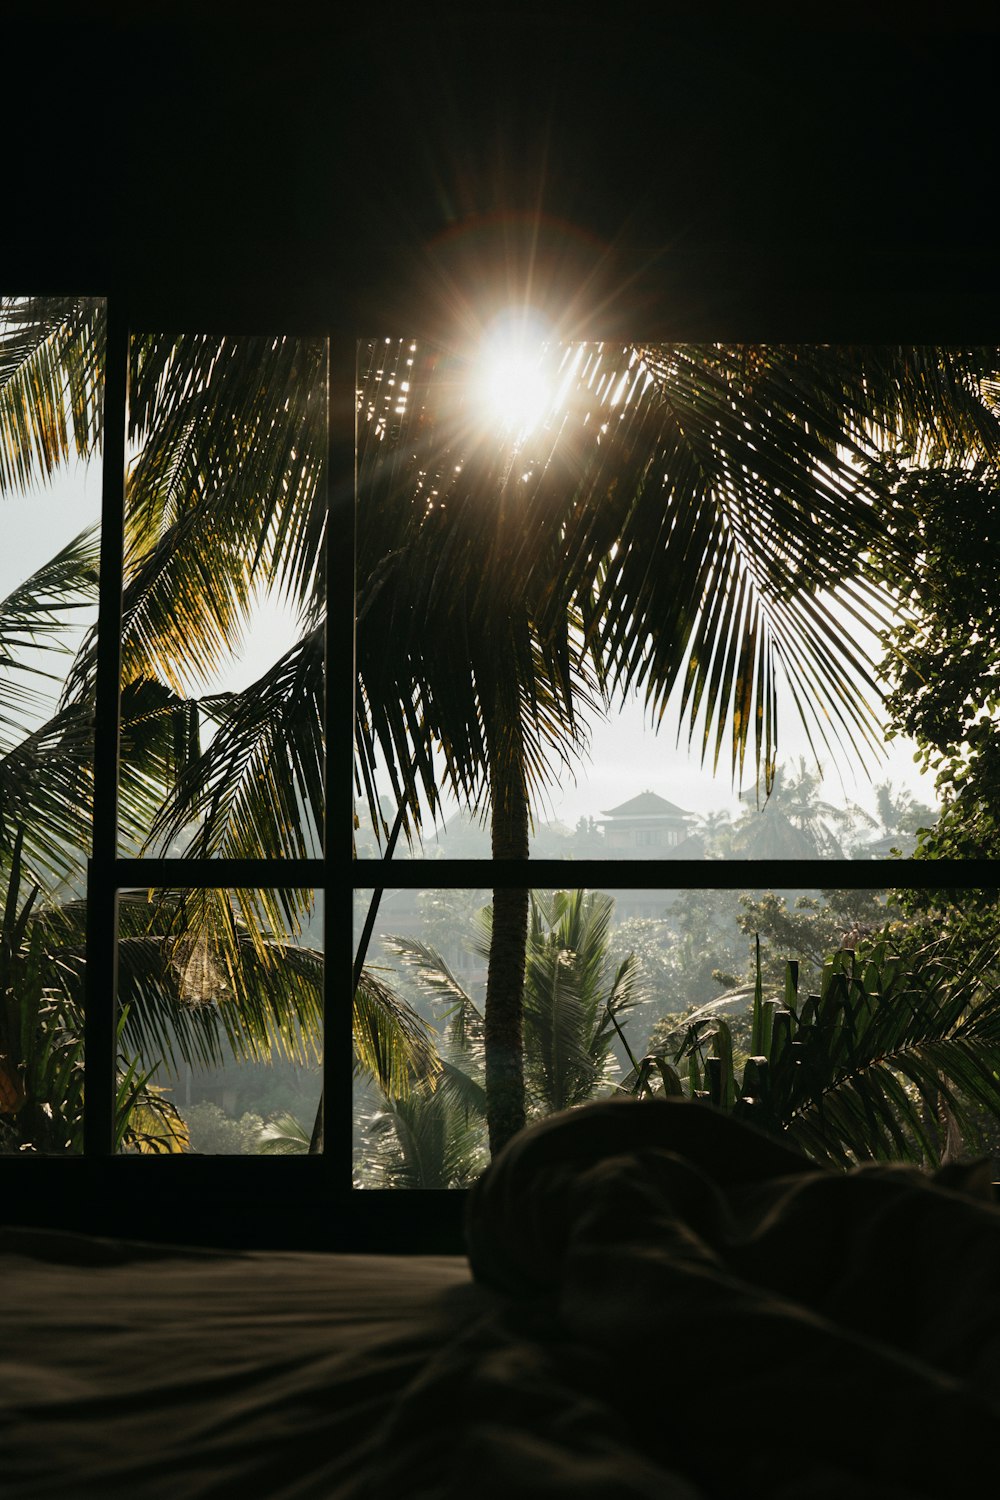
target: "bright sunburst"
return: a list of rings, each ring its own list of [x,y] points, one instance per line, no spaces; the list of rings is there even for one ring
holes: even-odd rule
[[[477,355],[474,382],[474,400],[483,428],[503,431],[519,441],[547,419],[555,402],[555,390],[545,356],[551,333],[538,315],[520,310],[495,319],[485,332]]]

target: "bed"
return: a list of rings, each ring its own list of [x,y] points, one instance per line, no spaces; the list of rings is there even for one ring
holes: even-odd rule
[[[0,1370],[0,1473],[9,1499],[216,1500],[454,1500],[526,1496],[549,1500],[675,1500],[764,1495],[781,1500],[888,1500],[964,1493],[994,1461],[1000,1406],[1000,1214],[980,1172],[935,1181],[910,1169],[879,1167],[821,1173],[794,1152],[700,1105],[611,1100],[547,1120],[517,1138],[468,1197],[468,1258],[197,1250],[26,1228],[0,1230],[4,1307]]]

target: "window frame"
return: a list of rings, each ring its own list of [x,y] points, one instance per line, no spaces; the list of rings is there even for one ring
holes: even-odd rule
[[[351,1008],[342,998],[352,993],[354,897],[357,890],[563,887],[570,872],[574,886],[639,889],[743,889],[751,869],[755,883],[779,890],[815,883],[815,860],[579,859],[570,866],[559,860],[439,859],[432,863],[353,857],[357,454],[356,383],[359,339],[329,327],[291,330],[327,338],[328,363],[326,480],[328,537],[336,533],[338,545],[326,547],[325,804],[323,858],[302,860],[209,860],[121,857],[117,851],[121,606],[130,319],[125,295],[107,293],[97,685],[94,752],[93,846],[87,869],[87,955],[85,1001],[86,1095],[83,1159],[89,1163],[114,1159],[105,1183],[113,1198],[135,1174],[164,1173],[165,1208],[148,1221],[157,1235],[225,1242],[218,1214],[199,1223],[165,1224],[189,1184],[220,1194],[222,1206],[284,1183],[293,1196],[319,1191],[340,1216],[336,1227],[307,1228],[308,1212],[292,1226],[292,1242],[360,1249],[458,1249],[463,1191],[353,1190],[353,1082]],[[117,993],[117,910],[120,891],[136,885],[186,887],[302,885],[322,891],[324,904],[324,1151],[307,1158],[158,1158],[153,1167],[114,1152],[115,1007],[100,998]],[[849,889],[976,887],[984,881],[967,862],[883,858],[822,861],[824,883]],[[228,1238],[256,1244],[260,1238],[240,1220]],[[110,1225],[116,1220],[103,1189],[96,1200]]]
[[[347,1152],[326,1149],[308,1158],[328,1191],[350,1187],[350,1100],[352,1075],[350,1046],[326,1044],[344,1018],[337,1015],[335,974],[350,973],[350,927],[339,921],[330,886],[344,883],[350,855],[352,753],[341,715],[340,702],[353,703],[354,655],[336,648],[354,635],[354,485],[341,486],[333,499],[332,466],[346,455],[347,428],[340,420],[345,407],[347,368],[331,369],[332,338],[324,332],[327,346],[326,501],[327,536],[334,525],[349,527],[350,547],[325,547],[326,641],[324,857],[311,859],[259,859],[127,858],[118,853],[118,793],[120,746],[120,691],[128,376],[132,329],[124,297],[108,295],[105,360],[104,427],[95,727],[92,847],[87,873],[87,953],[85,995],[85,1077],[84,1155],[91,1158],[114,1157],[115,1008],[99,998],[117,994],[117,923],[120,891],[138,886],[184,888],[310,887],[322,893],[324,904],[324,1031],[323,1100],[332,1139],[347,1142]],[[347,1097],[347,1128],[344,1132],[340,1099]],[[327,1100],[335,1100],[338,1108],[327,1114]],[[164,332],[178,335],[186,329],[172,328]]]

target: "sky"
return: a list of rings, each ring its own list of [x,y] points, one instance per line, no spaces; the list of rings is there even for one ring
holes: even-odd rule
[[[580,816],[595,816],[648,789],[690,812],[701,813],[723,808],[737,815],[742,805],[732,788],[728,765],[723,755],[717,777],[712,777],[710,764],[702,769],[697,748],[689,755],[685,741],[676,746],[677,715],[668,708],[659,734],[650,726],[641,704],[634,700],[593,730],[589,759],[582,763],[574,784],[567,776],[552,797],[554,817],[572,827]],[[908,787],[924,801],[932,802],[933,778],[920,777],[913,763],[914,744],[902,741],[887,746],[885,760],[870,759],[869,778],[856,759],[842,758],[840,774],[829,758],[825,765],[821,797],[837,806],[852,800],[871,810],[874,806],[873,785],[888,779]],[[795,762],[804,755],[811,770],[816,761],[792,704],[779,705],[779,762]],[[755,786],[750,751],[745,769],[744,789],[752,794]]]
[[[51,484],[39,486],[23,495],[3,495],[0,499],[3,544],[0,548],[0,597],[5,597],[11,589],[53,556],[59,547],[100,518],[100,470],[98,465],[75,464],[58,473]]]

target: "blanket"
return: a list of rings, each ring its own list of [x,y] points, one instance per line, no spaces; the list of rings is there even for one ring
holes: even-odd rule
[[[463,1257],[211,1251],[136,1244],[32,1229],[2,1229],[0,1233],[0,1271],[5,1298],[0,1340],[0,1494],[12,1500],[357,1500],[376,1449],[378,1428],[436,1351],[452,1342],[496,1300],[472,1283]]]
[[[470,1260],[476,1281],[498,1294],[497,1303],[427,1363],[384,1423],[367,1494],[374,1500],[531,1497],[546,1500],[706,1500],[736,1495],[774,1500],[911,1500],[965,1493],[994,1467],[1000,1403],[1000,1213],[996,1206],[910,1168],[873,1165],[846,1172],[821,1171],[797,1152],[704,1105],[671,1100],[602,1102],[547,1119],[511,1142],[470,1194],[466,1226]]]

